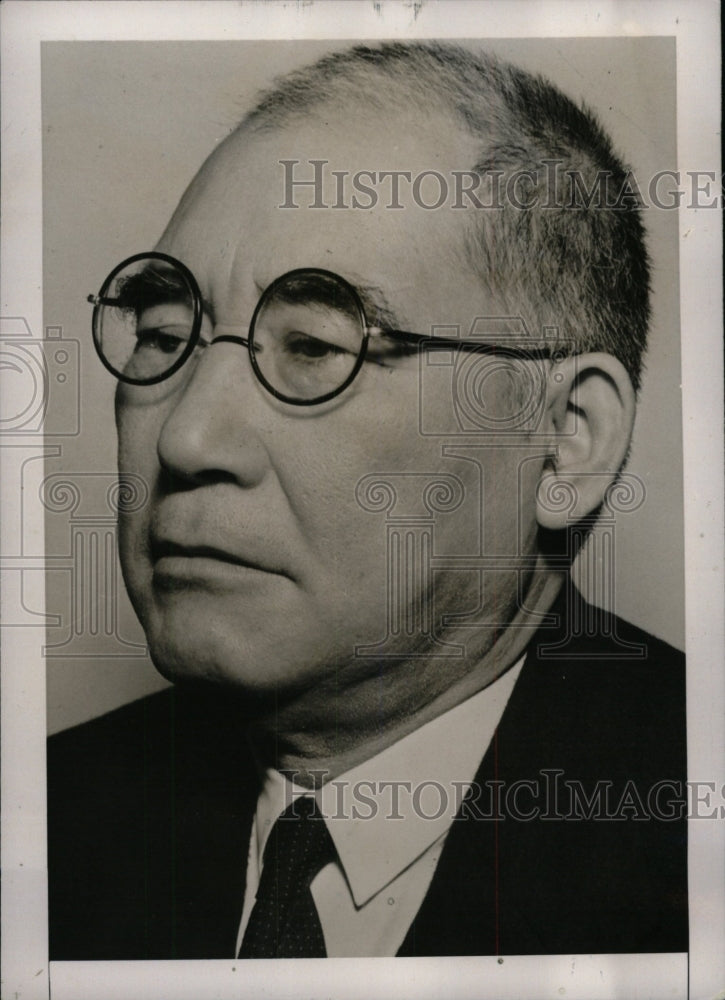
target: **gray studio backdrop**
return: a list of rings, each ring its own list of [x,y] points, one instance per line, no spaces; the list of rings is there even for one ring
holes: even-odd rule
[[[25,495],[40,493],[46,506],[48,730],[57,731],[164,685],[144,654],[143,636],[122,589],[114,552],[115,456],[113,381],[94,359],[86,294],[96,291],[108,271],[124,257],[153,247],[185,188],[211,149],[228,135],[257,91],[275,76],[347,43],[326,41],[268,42],[51,42],[42,47],[44,185],[44,323],[53,379],[64,387],[51,399],[46,434],[47,458],[23,469]],[[645,484],[643,502],[617,518],[613,597],[596,585],[600,546],[579,559],[578,573],[583,591],[595,600],[615,603],[617,613],[682,648],[684,640],[682,458],[677,242],[677,213],[652,207],[646,213],[654,269],[651,344],[628,471]],[[593,107],[643,185],[660,170],[676,169],[675,94],[675,50],[672,38],[465,41],[474,49],[487,49],[554,80],[567,94]]]

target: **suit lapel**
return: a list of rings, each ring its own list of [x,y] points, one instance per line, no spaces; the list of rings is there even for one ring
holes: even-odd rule
[[[557,669],[542,671],[535,652],[542,639],[551,644],[562,641],[565,599],[562,594],[551,610],[547,626],[539,630],[530,645],[520,675],[493,738],[483,758],[470,791],[448,835],[431,885],[398,955],[485,955],[507,953],[539,953],[545,950],[540,921],[530,908],[530,866],[539,867],[542,846],[536,838],[531,846],[531,825],[506,819],[501,797],[515,780],[537,778],[542,760],[542,750],[547,744],[551,719],[561,718],[559,702],[565,691],[553,681]]]
[[[474,795],[453,823],[426,898],[400,950],[400,955],[612,953],[630,951],[679,951],[687,949],[686,862],[686,826],[684,808],[680,820],[652,815],[615,814],[624,791],[634,783],[644,799],[662,781],[675,787],[685,779],[685,697],[682,658],[668,646],[614,617],[588,606],[572,588],[557,603],[558,626],[539,630],[530,645],[522,672],[474,781]],[[591,797],[596,788],[609,797],[603,817],[571,809],[575,787]],[[503,808],[496,809],[494,789],[503,796]],[[584,622],[587,628],[569,628],[567,622]]]
[[[172,739],[174,760],[173,777],[174,798],[169,827],[164,836],[172,855],[172,882],[168,888],[174,934],[174,958],[230,958],[234,953],[236,934],[243,904],[250,833],[258,792],[257,776],[245,739],[241,736],[239,723],[215,697],[200,703],[197,696],[179,703]]]
[[[510,838],[506,822],[502,817],[498,791],[512,773],[525,774],[529,769],[528,758],[531,747],[537,742],[530,729],[526,739],[514,739],[520,717],[530,715],[528,708],[534,695],[527,680],[531,668],[527,658],[516,686],[492,741],[481,763],[472,786],[449,833],[429,891],[398,953],[402,956],[423,955],[484,955],[501,953],[506,937],[517,938],[517,947],[536,954],[541,948],[536,931],[510,891],[509,872],[502,868],[502,853],[508,858],[507,842]],[[502,924],[502,892],[507,895],[505,924]]]

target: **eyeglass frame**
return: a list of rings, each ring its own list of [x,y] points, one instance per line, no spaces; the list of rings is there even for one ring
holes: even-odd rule
[[[486,356],[518,358],[525,360],[552,360],[552,350],[547,347],[524,348],[490,344],[485,342],[438,337],[407,331],[368,325],[362,300],[355,286],[334,272],[322,268],[305,267],[293,269],[279,276],[262,292],[253,312],[246,337],[224,334],[215,337],[205,346],[210,347],[219,343],[231,343],[246,347],[255,376],[262,385],[272,396],[285,403],[300,406],[318,405],[338,396],[353,382],[365,361],[370,337],[384,337],[398,342],[417,344],[421,350],[447,350],[458,349]],[[157,251],[133,254],[114,267],[104,281],[98,294],[87,295],[87,301],[94,306],[91,323],[94,347],[104,367],[118,380],[126,384],[145,386],[155,385],[169,378],[184,366],[199,345],[203,318],[203,298],[197,281],[190,269],[182,262],[170,255]],[[309,400],[286,396],[270,384],[260,369],[255,356],[254,333],[256,318],[268,295],[283,282],[302,274],[317,275],[337,281],[350,296],[358,309],[363,338],[357,358],[347,378],[334,390]],[[112,281],[125,268],[139,260],[161,260],[178,269],[188,285],[192,295],[193,317],[189,338],[184,349],[176,360],[162,374],[146,379],[137,379],[118,372],[106,358],[102,350],[100,331],[100,309],[118,304],[119,299],[109,298],[106,294]]]

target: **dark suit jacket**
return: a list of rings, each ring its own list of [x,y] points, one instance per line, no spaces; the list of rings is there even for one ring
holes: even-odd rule
[[[484,757],[472,793],[452,827],[427,896],[401,948],[400,955],[529,954],[687,951],[686,825],[682,806],[685,793],[685,699],[682,654],[635,628],[578,601],[567,622],[558,605],[550,619],[559,625],[538,631],[493,742]],[[170,689],[52,738],[49,754],[50,959],[232,958],[243,899],[248,842],[258,789],[254,768],[228,699],[214,694]]]

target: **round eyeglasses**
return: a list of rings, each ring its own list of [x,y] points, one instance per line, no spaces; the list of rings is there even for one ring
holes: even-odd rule
[[[326,402],[344,391],[355,378],[375,342],[375,350],[465,350],[507,358],[538,360],[552,357],[549,348],[492,345],[475,341],[463,341],[368,325],[360,293],[345,279],[327,270],[312,268],[295,269],[274,280],[263,292],[252,315],[247,336],[217,335],[209,342],[200,338],[205,306],[195,277],[181,261],[157,251],[130,256],[109,273],[98,294],[87,297],[94,307],[92,320],[93,340],[102,364],[120,381],[134,385],[154,385],[173,375],[199,350],[225,341],[247,347],[253,371],[266,390],[279,400],[296,405],[311,405]]]

